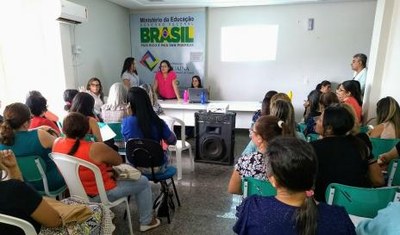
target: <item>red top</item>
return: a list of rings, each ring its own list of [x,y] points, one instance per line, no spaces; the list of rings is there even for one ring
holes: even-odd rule
[[[344,100],[344,104],[345,103],[351,106],[355,112],[356,117],[356,121],[359,123],[361,123],[362,119],[362,107],[360,106],[355,98],[351,96],[348,97],[348,98]]]
[[[108,168],[106,164],[103,163],[99,164],[94,162],[89,156],[90,148],[93,142],[89,142],[81,139],[79,147],[77,151],[74,156],[92,163],[99,167],[103,180],[106,191],[110,190],[116,187],[116,182],[112,179],[107,171]],[[89,196],[95,196],[99,194],[98,191],[95,180],[95,177],[92,171],[84,167],[80,167],[79,171],[79,175],[86,192]],[[52,151],[55,152],[67,154],[75,143],[75,139],[65,138],[58,138],[53,145]]]
[[[45,118],[40,116],[34,116],[31,120],[30,127],[29,127],[30,129],[39,127],[45,125],[50,127],[55,130],[59,135],[60,133],[60,131],[57,125],[53,122],[48,119]]]
[[[167,75],[167,77],[168,78],[164,79],[163,75],[160,71],[156,73],[155,78],[158,84],[158,93],[162,98],[171,99],[175,99],[177,98],[173,88],[173,82],[175,82],[177,76],[175,72],[174,71],[170,71]]]

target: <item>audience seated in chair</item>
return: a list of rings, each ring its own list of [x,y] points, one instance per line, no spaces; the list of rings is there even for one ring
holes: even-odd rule
[[[132,115],[124,118],[122,122],[122,133],[124,137],[125,142],[132,138],[151,139],[161,143],[162,140],[168,145],[174,145],[177,140],[175,134],[170,130],[165,122],[155,113],[153,109],[148,95],[144,89],[137,87],[131,87],[128,92],[128,100],[131,110]],[[165,152],[164,163],[165,164],[168,162],[166,153]],[[158,170],[162,171],[164,169],[162,167]],[[143,171],[146,169],[140,169]]]
[[[59,136],[60,134],[60,130],[56,124],[56,123],[46,118],[45,115],[47,111],[47,100],[42,96],[35,95],[32,95],[28,96],[25,103],[29,108],[33,116],[32,117],[29,129],[37,128],[43,126],[47,126],[55,131],[54,135]]]
[[[5,107],[4,114],[4,121],[0,127],[0,150],[11,149],[15,154],[17,158],[22,158],[25,156],[29,156],[36,155],[41,157],[46,164],[46,171],[45,173],[48,179],[48,184],[51,191],[58,189],[66,185],[54,162],[50,159],[48,155],[51,151],[51,148],[56,137],[50,134],[46,131],[42,129],[38,129],[28,130],[31,122],[31,113],[29,109],[25,104],[19,103],[13,103]],[[44,191],[44,187],[42,183],[31,183],[38,191]]]
[[[325,201],[325,191],[327,186],[331,183],[339,183],[359,187],[382,186],[384,182],[383,176],[379,167],[372,155],[371,144],[367,136],[363,133],[356,136],[350,134],[355,125],[355,118],[345,105],[337,104],[326,108],[323,113],[317,121],[316,126],[316,132],[322,136],[322,139],[311,142],[315,150],[318,160],[319,168],[318,175],[315,187],[316,197],[317,201]]]
[[[101,108],[101,116],[104,122],[108,123],[110,122],[114,123],[119,122],[121,122],[124,117],[128,115],[128,112],[129,108],[127,102],[127,91],[123,84],[121,83],[114,83],[110,88],[107,101]]]
[[[265,157],[264,155],[268,148],[268,143],[276,137],[281,135],[286,136],[288,129],[287,125],[276,117],[268,115],[266,116],[261,116],[250,130],[250,134],[251,140],[255,145],[257,147],[257,151],[250,154],[244,155],[239,158],[236,164],[231,177],[228,188],[228,192],[235,194],[242,194],[241,185],[242,178],[247,177],[253,177],[257,179],[265,180],[267,171],[265,167]]]
[[[399,105],[395,99],[389,96],[381,99],[377,102],[376,109],[377,118],[376,119],[377,126],[376,126],[370,131],[368,133],[370,137],[388,139],[396,139],[400,138],[400,109]]]
[[[59,122],[59,117],[54,113],[49,110],[48,111],[46,106],[46,110],[44,114],[44,117],[49,120],[56,123],[58,120]],[[39,91],[33,90],[28,93],[27,98],[28,100],[28,96],[29,97],[35,96],[42,97],[44,98],[42,94]]]
[[[400,224],[398,220],[400,216],[400,202],[390,202],[386,208],[379,210],[377,216],[371,220],[367,219],[368,220],[362,220],[357,226],[356,231],[358,235],[382,234],[398,234],[400,230]]]
[[[99,167],[102,175],[109,200],[114,201],[122,197],[130,196],[134,196],[138,207],[139,213],[140,231],[146,231],[160,225],[160,221],[154,217],[152,207],[152,194],[150,185],[146,177],[142,176],[137,180],[116,180],[112,178],[111,171],[111,166],[121,164],[122,160],[119,154],[102,142],[90,142],[83,140],[89,128],[89,124],[87,118],[81,114],[72,111],[63,121],[63,132],[67,136],[64,138],[60,138],[54,143],[53,152],[68,154],[92,163]],[[99,202],[98,191],[95,182],[94,175],[87,169],[80,169],[80,175],[82,182],[87,194],[95,201]]]
[[[40,195],[31,187],[24,182],[14,154],[11,150],[2,150],[0,153],[0,171],[1,179],[8,178],[8,180],[0,181],[0,209],[0,213],[22,219],[32,224],[38,234],[42,230],[41,234],[54,234],[55,231],[64,233],[67,225],[69,231],[73,230],[80,234],[93,234],[90,230],[100,231],[100,225],[102,218],[102,209],[97,205],[91,205],[91,208],[79,207],[80,211],[85,212],[85,216],[81,216],[73,218],[67,216],[71,216],[66,213],[61,214],[53,207],[54,203],[61,204],[53,199],[45,198]],[[2,234],[21,234],[18,228],[0,223],[0,230]],[[78,207],[62,204],[63,210],[76,210]],[[78,204],[72,200],[69,200],[70,203]],[[78,223],[69,223],[73,221],[78,221]]]
[[[277,195],[265,197],[257,195],[247,197],[237,209],[237,214],[238,219],[233,228],[234,232],[241,235],[248,234],[355,234],[354,226],[344,208],[336,206],[331,206],[324,203],[316,203],[313,196],[313,190],[318,168],[316,156],[311,146],[303,140],[291,137],[277,137],[269,143],[266,155],[268,159],[267,164],[269,181],[277,189]]]

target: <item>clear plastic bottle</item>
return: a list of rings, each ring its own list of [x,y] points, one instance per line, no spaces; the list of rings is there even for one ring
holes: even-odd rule
[[[184,90],[183,98],[185,103],[187,103],[189,99],[189,97],[188,90]]]

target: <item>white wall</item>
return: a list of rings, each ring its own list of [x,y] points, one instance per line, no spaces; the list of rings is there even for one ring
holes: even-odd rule
[[[73,73],[74,77],[66,77],[67,88],[75,88],[82,85],[86,86],[87,81],[92,77],[97,77],[102,81],[104,92],[108,94],[109,87],[115,82],[120,81],[120,75],[123,63],[125,58],[131,56],[129,17],[129,10],[125,8],[110,2],[102,0],[70,0],[88,8],[88,22],[62,29],[63,42],[64,48],[72,47],[67,42],[78,45],[82,49],[82,53],[78,55],[76,60],[71,52],[64,53],[64,64],[68,70],[66,74],[70,76]]]
[[[303,110],[303,101],[311,90],[321,81],[326,79],[338,83],[345,80],[352,79],[353,73],[350,67],[350,63],[353,55],[360,52],[369,55],[375,13],[376,1],[288,5],[229,8],[215,8],[209,9],[208,21],[207,56],[206,80],[208,85],[212,86],[211,93],[213,99],[237,100],[261,100],[266,91],[273,89],[282,92],[293,91],[293,102],[297,114],[295,119],[299,120]],[[276,61],[261,62],[233,63],[221,62],[220,47],[220,37],[221,27],[248,24],[279,24],[278,48]],[[307,18],[314,18],[314,31],[307,31]],[[255,34],[254,41],[247,43],[263,43]]]

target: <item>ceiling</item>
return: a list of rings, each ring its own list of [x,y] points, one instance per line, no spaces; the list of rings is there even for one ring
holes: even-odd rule
[[[269,5],[293,4],[304,3],[319,3],[336,2],[340,2],[363,1],[361,0],[107,0],[132,10],[160,9],[161,8],[185,8],[208,7],[225,7],[246,6]]]

